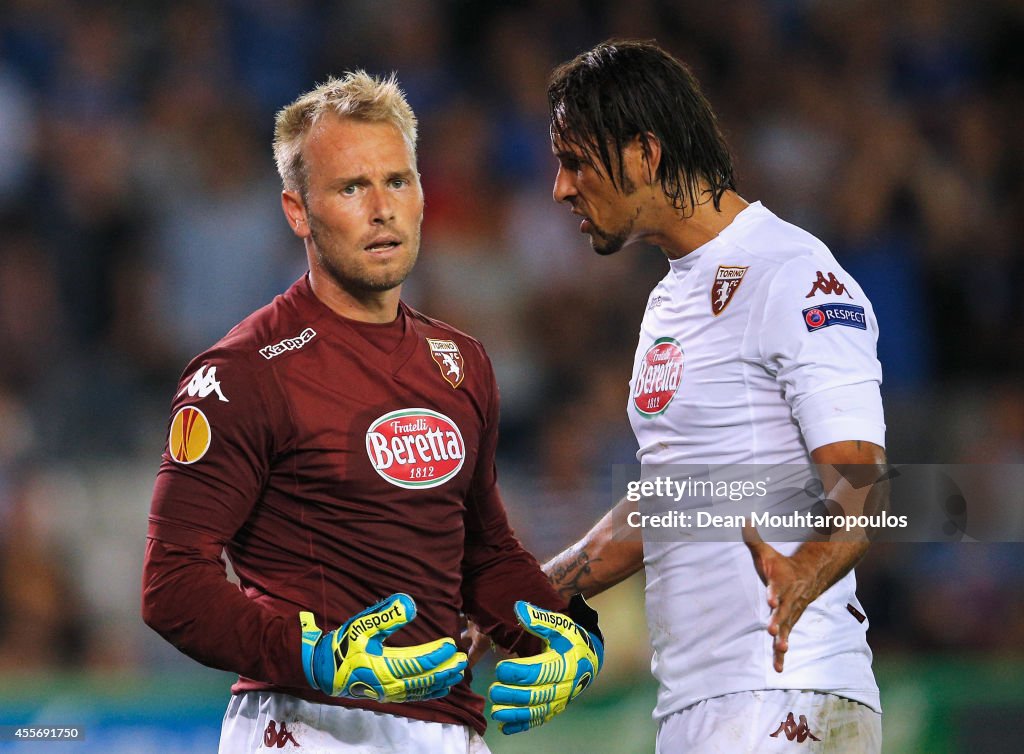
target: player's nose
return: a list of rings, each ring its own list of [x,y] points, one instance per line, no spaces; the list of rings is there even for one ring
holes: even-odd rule
[[[577,195],[577,191],[575,183],[575,173],[571,171],[566,170],[560,165],[557,171],[552,194],[553,200],[557,203],[564,202]]]
[[[393,198],[387,190],[375,187],[370,190],[370,200],[369,204],[371,220],[372,224],[384,224],[394,219],[394,205]]]

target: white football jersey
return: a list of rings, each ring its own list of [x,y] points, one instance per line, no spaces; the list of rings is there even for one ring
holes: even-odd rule
[[[877,323],[864,293],[817,238],[775,216],[758,202],[748,206],[714,239],[681,259],[670,261],[671,270],[650,294],[635,359],[627,412],[639,444],[638,459],[646,468],[675,464],[809,464],[809,451],[836,441],[861,440],[884,446],[884,423],[879,388],[882,372],[876,357]],[[662,541],[665,533],[645,528],[646,607],[653,648],[652,672],[661,684],[654,716],[658,719],[701,700],[733,692],[766,689],[800,689],[833,692],[881,710],[866,638],[867,622],[855,595],[855,577],[851,571],[807,608],[791,634],[782,674],[774,672],[766,590],[737,531],[735,542]],[[800,545],[793,542],[775,546],[788,556]]]

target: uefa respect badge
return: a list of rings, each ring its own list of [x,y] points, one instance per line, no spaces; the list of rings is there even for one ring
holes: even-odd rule
[[[814,332],[831,326],[838,325],[863,330],[867,329],[867,321],[864,307],[845,303],[829,303],[805,309],[801,313],[808,332]]]

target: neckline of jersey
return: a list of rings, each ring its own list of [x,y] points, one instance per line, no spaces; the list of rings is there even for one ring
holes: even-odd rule
[[[678,275],[683,275],[693,268],[701,258],[711,253],[717,248],[730,243],[730,239],[742,231],[747,224],[768,211],[759,200],[751,203],[737,214],[733,221],[720,232],[717,236],[683,257],[669,260],[672,272]]]
[[[399,313],[394,321],[387,323],[377,323],[363,322],[342,316],[333,310],[317,297],[312,288],[308,272],[299,280],[298,293],[315,312],[315,320],[328,324],[328,336],[333,331],[348,329],[358,334],[371,348],[375,347],[372,334],[374,330],[380,332],[389,328],[401,328],[402,333],[393,349],[389,352],[377,346],[375,350],[389,360],[392,371],[396,371],[410,358],[418,343],[418,340],[407,305],[403,301],[399,301]]]

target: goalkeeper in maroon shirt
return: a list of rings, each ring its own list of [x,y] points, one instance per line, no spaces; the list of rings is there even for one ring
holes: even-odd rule
[[[142,611],[145,621],[181,651],[205,665],[239,673],[222,728],[220,752],[247,752],[265,748],[342,752],[484,752],[484,700],[470,689],[466,655],[456,645],[462,613],[518,658],[499,663],[490,693],[492,717],[506,734],[520,732],[551,719],[594,679],[604,658],[596,614],[577,596],[567,603],[552,589],[535,559],[522,548],[510,528],[496,482],[498,393],[490,361],[478,341],[407,306],[400,299],[401,286],[417,259],[424,202],[415,159],[416,119],[396,83],[355,72],[317,87],[278,113],[274,146],[286,220],[305,246],[310,271],[274,301],[245,319],[187,367],[173,400],[167,446],[154,488],[143,577]],[[241,584],[228,581],[221,554],[225,551]]]

